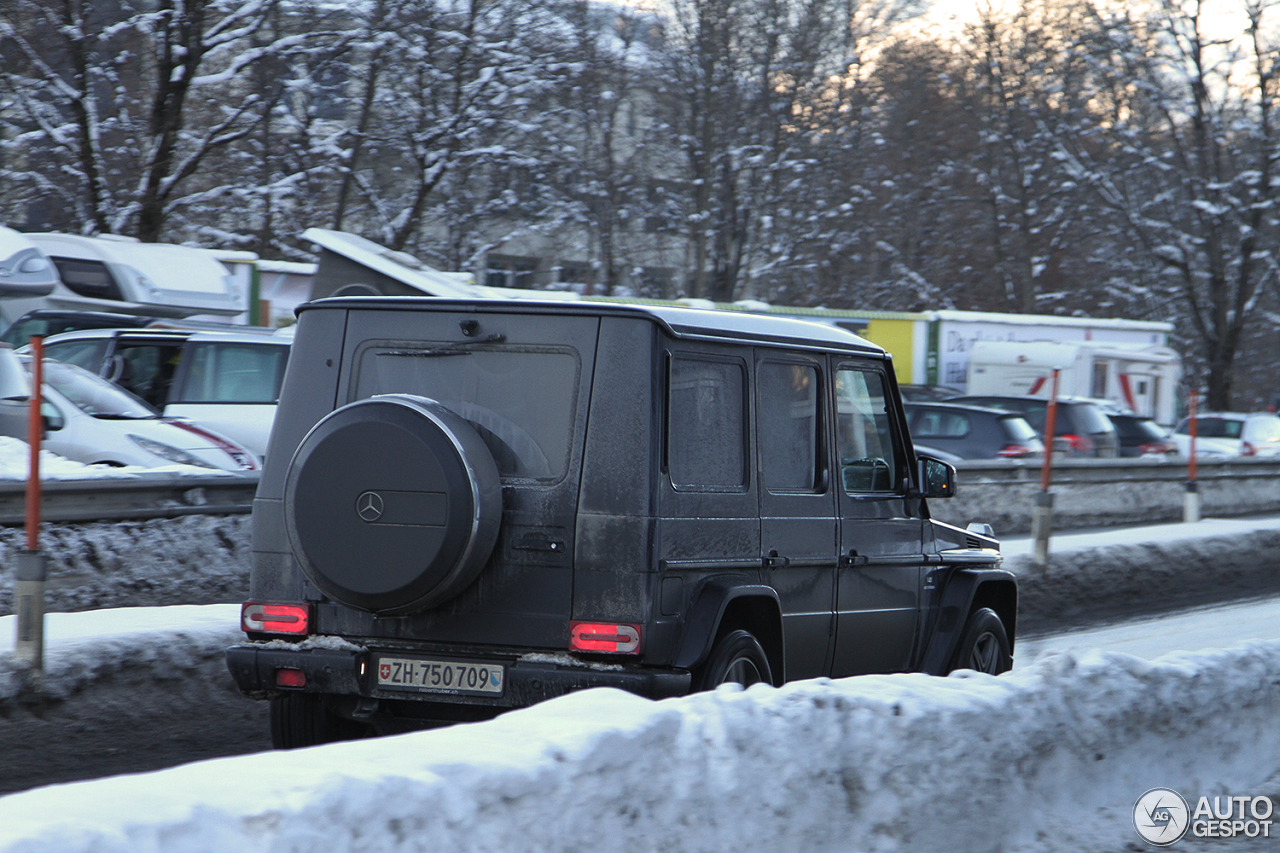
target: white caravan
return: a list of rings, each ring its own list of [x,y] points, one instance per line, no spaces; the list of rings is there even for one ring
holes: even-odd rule
[[[0,285],[0,319],[7,325],[30,310],[49,309],[80,311],[101,311],[171,318],[181,318],[197,315],[233,316],[246,310],[244,293],[236,285],[228,268],[207,250],[171,244],[145,243],[129,238],[109,235],[94,237],[60,233],[28,233],[17,235],[40,251],[57,269],[45,292],[13,293]],[[5,248],[0,234],[0,255]]]
[[[0,225],[0,297],[21,298],[37,298],[46,296],[53,291],[58,282],[58,277],[54,267],[48,256],[24,234]]]
[[[1020,342],[1008,341],[975,341],[970,351],[967,387],[967,394],[1026,395],[1047,398],[1051,390],[1053,369],[1059,369],[1059,395],[1106,399],[1165,425],[1172,425],[1176,419],[1176,394],[1181,375],[1181,363],[1176,352],[1166,346],[1091,342],[1064,343],[1045,341]]]

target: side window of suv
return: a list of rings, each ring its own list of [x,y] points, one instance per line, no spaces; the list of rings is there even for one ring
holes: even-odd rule
[[[839,459],[842,487],[849,492],[896,491],[898,466],[895,459],[893,439],[887,404],[884,377],[879,372],[845,367],[838,370],[836,376],[836,410]]]
[[[764,361],[758,367],[759,408],[762,481],[770,491],[816,491],[820,482],[819,383],[818,370],[809,364]]]
[[[746,486],[745,370],[743,362],[676,355],[671,358],[668,415],[668,466],[672,484],[679,490],[739,490]]]

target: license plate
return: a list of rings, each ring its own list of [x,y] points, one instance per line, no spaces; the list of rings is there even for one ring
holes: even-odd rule
[[[502,695],[504,686],[504,667],[500,664],[473,663],[432,659],[388,657],[382,656],[377,659],[376,670],[377,685],[381,687],[438,693],[484,695]]]

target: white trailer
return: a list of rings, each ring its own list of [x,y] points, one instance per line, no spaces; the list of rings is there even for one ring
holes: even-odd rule
[[[1025,395],[1048,398],[1052,387],[1052,371],[1059,369],[1059,395],[1106,399],[1165,425],[1171,425],[1176,419],[1177,390],[1181,375],[1180,359],[1173,349],[1158,345],[1088,342],[1063,343],[1046,341],[974,341],[969,352],[967,394]]]
[[[196,315],[233,316],[246,310],[245,295],[233,280],[230,270],[211,251],[172,244],[144,243],[131,238],[107,235],[96,237],[58,233],[24,233],[21,238],[38,248],[53,264],[57,274],[46,294],[9,294],[0,301],[0,316],[9,324],[28,311],[38,309],[115,312],[159,317],[180,318]]]
[[[43,297],[52,292],[59,281],[53,264],[45,253],[25,235],[15,230],[0,225],[0,297],[22,298]]]

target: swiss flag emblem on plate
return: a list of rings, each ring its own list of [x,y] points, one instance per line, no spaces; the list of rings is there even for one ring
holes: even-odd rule
[[[386,663],[382,663],[380,666],[380,674],[381,678],[385,679],[389,679],[391,675],[391,668],[390,664]]]

